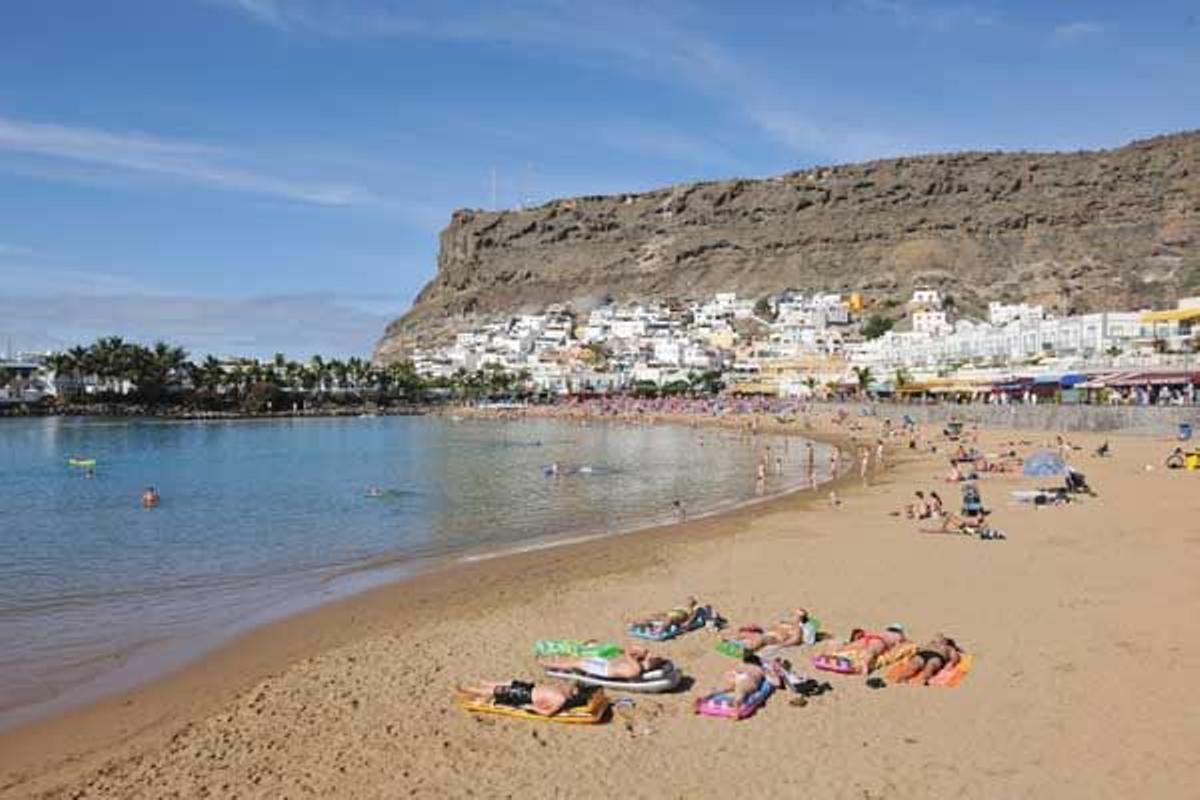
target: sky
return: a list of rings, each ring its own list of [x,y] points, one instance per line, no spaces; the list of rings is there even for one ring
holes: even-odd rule
[[[455,208],[513,208],[562,196],[632,191],[702,179],[767,176],[816,165],[921,153],[976,149],[1071,150],[1118,146],[1134,139],[1200,127],[1200,2],[836,0],[744,4],[679,0],[460,2],[456,0],[42,0],[0,4],[0,351],[67,347],[106,334],[178,342],[194,354],[368,355],[389,320],[402,313],[436,270],[438,235]]]

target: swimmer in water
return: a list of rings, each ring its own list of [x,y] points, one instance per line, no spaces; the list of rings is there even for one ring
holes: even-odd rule
[[[144,508],[149,509],[157,507],[159,505],[160,499],[159,495],[155,487],[151,486],[146,488],[142,496],[142,504]]]
[[[383,491],[376,487],[372,487],[367,490],[366,495],[369,498],[379,498],[383,496]]]

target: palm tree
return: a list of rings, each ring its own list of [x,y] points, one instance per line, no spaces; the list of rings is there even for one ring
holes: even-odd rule
[[[802,382],[804,386],[808,389],[810,397],[815,396],[818,384],[818,380],[814,377],[816,376],[808,375]]]
[[[870,367],[865,366],[863,367],[854,367],[853,371],[856,377],[860,396],[865,395],[873,380],[873,375]]]

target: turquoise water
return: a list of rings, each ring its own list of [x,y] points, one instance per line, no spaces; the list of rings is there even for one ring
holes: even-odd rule
[[[195,656],[238,630],[456,558],[549,543],[582,534],[613,532],[672,519],[675,498],[694,516],[755,497],[755,464],[765,446],[784,461],[783,475],[770,477],[768,492],[805,479],[801,443],[674,426],[587,426],[551,421],[491,422],[420,418],[379,418],[203,423],[53,419],[0,420],[0,543],[0,725],[130,686]],[[161,507],[148,511],[140,507],[141,492],[152,483],[162,495]],[[66,463],[73,454],[97,459],[94,478]],[[559,476],[547,477],[544,468],[557,461]],[[816,464],[828,465],[823,447]]]

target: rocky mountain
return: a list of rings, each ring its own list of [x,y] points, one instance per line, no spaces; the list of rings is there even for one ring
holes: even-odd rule
[[[434,343],[491,318],[563,302],[582,312],[607,299],[701,297],[728,290],[755,297],[786,288],[865,292],[885,309],[906,298],[914,284],[936,286],[953,297],[959,309],[978,310],[991,300],[1040,302],[1061,312],[1170,304],[1180,295],[1200,292],[1200,131],[1158,137],[1112,150],[1069,153],[966,152],[807,169],[772,178],[687,184],[643,193],[563,199],[521,211],[458,210],[440,237],[438,272],[405,315],[390,324],[375,353],[381,363],[399,358],[415,345]]]

